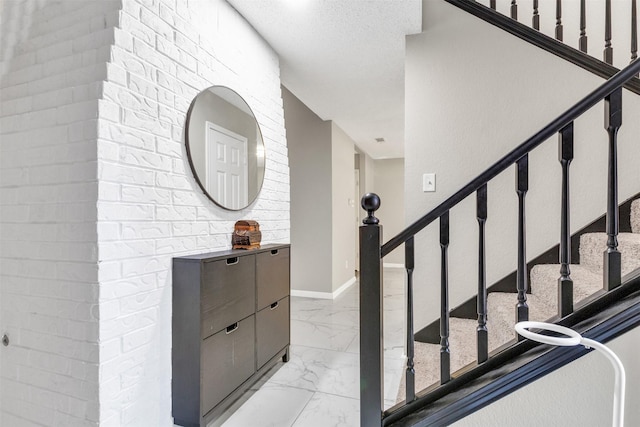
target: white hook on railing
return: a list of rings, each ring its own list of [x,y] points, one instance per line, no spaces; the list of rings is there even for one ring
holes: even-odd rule
[[[582,337],[580,334],[573,330],[563,326],[542,322],[524,321],[516,324],[515,328],[518,333],[524,337],[541,343],[559,346],[571,346],[582,345],[587,349],[592,348],[599,351],[609,359],[613,366],[615,371],[614,401],[613,404],[613,427],[623,427],[624,413],[625,387],[626,379],[624,367],[622,363],[615,353],[606,346],[594,340]],[[566,336],[563,337],[555,337],[532,332],[528,329],[538,329],[556,332]]]

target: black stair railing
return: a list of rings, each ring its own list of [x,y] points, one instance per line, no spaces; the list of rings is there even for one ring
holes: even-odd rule
[[[611,28],[612,24],[611,7],[611,0],[606,0],[605,3],[605,48],[603,54],[603,60],[608,64],[613,65],[613,54],[612,39]]]
[[[382,245],[382,226],[375,214],[381,202],[377,195],[369,193],[362,198],[362,207],[368,212],[360,229],[360,389],[361,427],[383,426],[400,418],[431,399],[429,393],[418,394],[415,389],[415,373],[413,347],[413,296],[414,236],[437,219],[440,227],[439,241],[441,249],[440,384],[446,384],[452,380],[450,363],[449,332],[448,280],[449,213],[455,206],[475,192],[477,199],[477,218],[479,223],[478,302],[478,368],[488,360],[487,327],[487,304],[485,274],[485,240],[484,225],[487,219],[487,183],[508,168],[515,165],[516,177],[516,191],[519,202],[518,223],[517,300],[515,304],[515,316],[518,321],[528,320],[526,257],[526,229],[525,198],[528,187],[528,153],[555,134],[559,134],[559,158],[562,169],[562,197],[560,219],[561,227],[559,260],[561,265],[558,282],[559,314],[564,317],[573,311],[573,289],[569,268],[570,259],[569,198],[569,165],[573,156],[573,125],[575,120],[603,99],[605,103],[605,126],[609,139],[607,202],[607,248],[603,254],[605,263],[603,285],[604,290],[611,290],[619,286],[621,274],[620,253],[617,248],[618,218],[617,135],[621,125],[622,109],[622,85],[640,72],[640,60],[636,60],[522,143],[450,197],[388,241]],[[403,244],[405,249],[408,279],[407,296],[407,333],[406,404],[383,411],[383,284],[382,258]],[[467,372],[467,378],[474,377]]]
[[[592,17],[587,14],[586,0],[580,0],[579,16],[575,17],[579,24],[579,32],[564,26],[564,22],[573,21],[565,18],[566,13],[561,0],[555,1],[555,16],[550,16],[552,12],[538,6],[552,2],[541,2],[533,0],[532,9],[521,10],[519,15],[527,14],[527,18],[518,21],[518,5],[516,1],[505,2],[497,9],[495,0],[445,0],[445,1],[522,39],[575,64],[606,79],[614,75],[618,70],[614,65],[614,46],[618,67],[625,63],[624,58],[630,54],[631,63],[638,57],[638,23],[637,0],[618,0],[613,3],[609,0],[589,5]],[[597,54],[591,46],[593,55],[588,53],[588,44],[587,31],[589,27],[604,28],[604,36]],[[625,40],[619,35],[615,34],[618,39],[613,39],[613,30],[615,25],[619,25],[625,21],[623,26],[630,29],[630,40]],[[634,79],[626,83],[626,88],[640,94],[640,80]],[[551,21],[555,22],[554,29],[545,34],[541,30],[541,21]],[[602,20],[595,25],[590,20],[598,19]],[[576,48],[572,47],[577,40]],[[612,11],[612,5],[617,6]]]
[[[613,66],[613,61],[614,49],[612,35],[612,27],[614,20],[612,14],[612,0],[605,0],[603,5],[604,25],[604,48],[602,57],[602,61]],[[577,37],[578,43],[578,49],[587,54],[587,23],[586,4],[585,0],[580,0],[580,31]],[[630,4],[631,30],[631,60],[633,61],[637,56],[637,0],[626,0]],[[555,20],[554,35],[549,35],[560,41],[564,41],[564,30],[562,20],[562,0],[556,0],[555,9]],[[531,23],[532,28],[539,31],[541,18],[538,0],[533,0],[533,5]],[[514,20],[518,20],[518,6],[516,1],[512,0],[509,6],[508,16]],[[496,10],[496,0],[489,0],[489,8]],[[617,41],[618,46],[622,46],[626,45],[627,41]],[[478,0],[461,0],[464,1],[472,1],[477,4]],[[573,41],[576,36],[569,35]]]
[[[588,39],[586,31],[586,5],[585,0],[581,0],[580,7],[580,25],[579,46],[579,50],[583,52],[583,53],[587,53],[588,49]]]
[[[477,336],[477,359],[478,363],[484,363],[488,358],[488,348],[487,307],[486,261],[486,256],[485,247],[486,243],[485,232],[485,226],[487,219],[487,185],[483,184],[477,191],[477,204],[476,213],[479,226],[479,233],[478,240],[479,244],[478,251],[478,287],[477,310],[478,317]]]

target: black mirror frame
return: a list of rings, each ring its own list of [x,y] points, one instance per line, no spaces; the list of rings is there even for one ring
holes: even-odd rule
[[[240,211],[245,209],[252,205],[257,199],[261,191],[264,184],[264,177],[266,170],[266,161],[267,155],[261,128],[253,111],[244,98],[234,90],[226,86],[220,85],[213,85],[201,91],[195,96],[191,103],[187,112],[184,130],[186,151],[189,165],[196,182],[206,197],[216,205],[226,210],[233,211]],[[216,88],[223,88],[229,90],[239,97],[249,110],[255,122],[259,138],[264,148],[264,157],[265,165],[262,174],[262,178],[255,194],[252,198],[248,199],[246,206],[238,209],[234,209],[223,205],[214,198],[207,190],[200,178],[194,164],[191,153],[191,146],[189,138],[189,126],[191,119],[192,113],[198,98],[201,94]]]

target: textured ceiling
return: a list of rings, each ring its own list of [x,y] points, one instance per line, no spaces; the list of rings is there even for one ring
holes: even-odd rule
[[[403,157],[404,133],[404,69],[405,35],[417,33],[421,31],[421,0],[227,0],[262,36],[274,49],[280,57],[282,83],[323,120],[332,120],[350,136],[360,148],[376,159]],[[385,143],[376,143],[375,138],[385,138]]]

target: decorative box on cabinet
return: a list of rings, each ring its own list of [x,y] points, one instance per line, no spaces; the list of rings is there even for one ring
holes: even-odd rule
[[[290,245],[265,245],[258,250],[231,250],[173,258],[172,377],[172,412],[176,424],[184,426],[204,426],[218,416],[269,369],[280,360],[289,361],[290,315],[289,303],[290,281]]]

